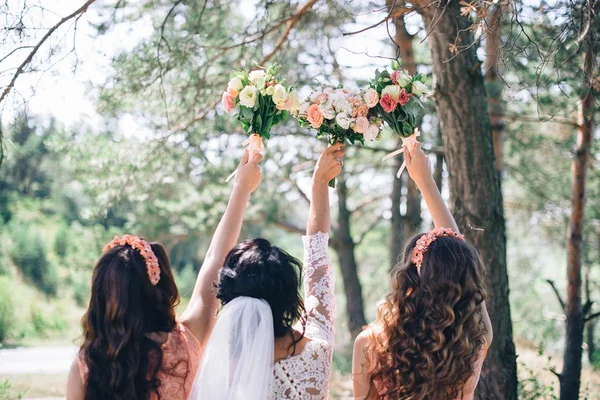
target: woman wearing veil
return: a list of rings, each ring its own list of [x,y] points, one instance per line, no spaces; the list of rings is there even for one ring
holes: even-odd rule
[[[223,304],[203,355],[203,359],[192,390],[191,400],[266,400],[270,399],[327,400],[333,349],[335,302],[332,266],[327,254],[330,219],[328,182],[340,173],[344,154],[341,143],[329,147],[320,157],[313,176],[312,195],[306,235],[303,239],[304,249],[304,266],[296,259],[264,239],[245,240],[230,251],[220,272],[217,287],[217,297]],[[304,284],[304,302],[300,293],[302,275]]]

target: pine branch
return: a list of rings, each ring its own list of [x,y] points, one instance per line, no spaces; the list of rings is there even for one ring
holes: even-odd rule
[[[554,281],[549,279],[546,279],[546,281],[552,288],[560,304],[561,308],[563,311],[564,312],[566,311],[566,307],[565,303],[562,298],[560,294],[555,285]]]
[[[30,64],[37,52],[41,47],[52,35],[59,28],[68,21],[85,13],[90,5],[96,1],[94,0],[87,0],[80,8],[62,19],[50,29],[46,33],[37,44],[23,62],[17,69],[8,85],[4,90],[0,98],[0,105],[10,92],[14,86],[18,78],[23,72],[26,66]]]

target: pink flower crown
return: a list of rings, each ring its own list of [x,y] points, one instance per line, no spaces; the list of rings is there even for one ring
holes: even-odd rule
[[[139,251],[141,256],[144,258],[149,279],[152,285],[157,285],[160,280],[160,269],[158,260],[149,243],[145,240],[137,236],[133,236],[125,233],[122,238],[115,236],[112,241],[107,244],[103,249],[103,253],[115,247],[128,245],[134,249]]]
[[[449,228],[437,228],[421,236],[417,241],[412,253],[411,262],[415,264],[420,274],[420,268],[422,267],[424,254],[428,249],[432,242],[441,237],[455,237],[461,240],[464,240],[464,235],[455,232]]]

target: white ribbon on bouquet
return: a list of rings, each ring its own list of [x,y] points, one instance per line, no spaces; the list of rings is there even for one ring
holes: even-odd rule
[[[241,144],[244,146],[248,146],[249,158],[247,159],[252,160],[256,154],[264,155],[264,144],[261,136],[257,134],[253,134]],[[235,176],[237,172],[237,168],[227,177],[226,182],[228,182]]]
[[[402,141],[402,145],[401,148],[383,157],[382,160],[383,162],[400,154],[404,152],[405,148],[411,153],[415,148],[418,142],[416,137],[420,136],[420,132],[418,128],[415,128],[413,134],[408,137],[401,137]],[[401,166],[397,173],[397,177],[399,178],[406,167],[406,161],[404,161]]]

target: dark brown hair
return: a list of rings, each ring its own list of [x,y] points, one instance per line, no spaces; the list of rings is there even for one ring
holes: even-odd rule
[[[480,306],[486,297],[483,282],[484,268],[476,249],[466,242],[454,237],[442,237],[432,242],[425,254],[420,276],[415,265],[410,262],[412,251],[420,235],[410,241],[404,252],[403,259],[392,271],[392,290],[378,310],[378,331],[374,330],[366,350],[370,362],[369,369],[372,391],[384,390],[386,399],[439,400],[461,398],[466,381],[474,374],[474,367],[484,344],[486,329]]]
[[[152,243],[151,247],[159,262],[161,277],[157,285],[153,286],[150,282],[144,260],[138,251],[127,245],[115,247],[103,254],[94,268],[90,304],[82,321],[84,340],[80,352],[87,369],[86,389],[85,400],[111,400],[147,400],[152,392],[158,394],[159,381],[156,376],[162,365],[162,353],[161,344],[151,334],[169,333],[177,326],[174,308],[179,302],[179,296],[166,251],[160,244]]]
[[[281,249],[273,245],[266,239],[257,238],[245,241],[239,244],[230,251],[220,272],[217,288],[217,296],[224,305],[236,298],[242,296],[252,297],[262,299],[268,302],[272,311],[275,338],[291,335],[293,347],[303,338],[303,331],[298,339],[293,334],[292,326],[300,320],[304,331],[305,323],[305,310],[300,290],[302,263]]]

